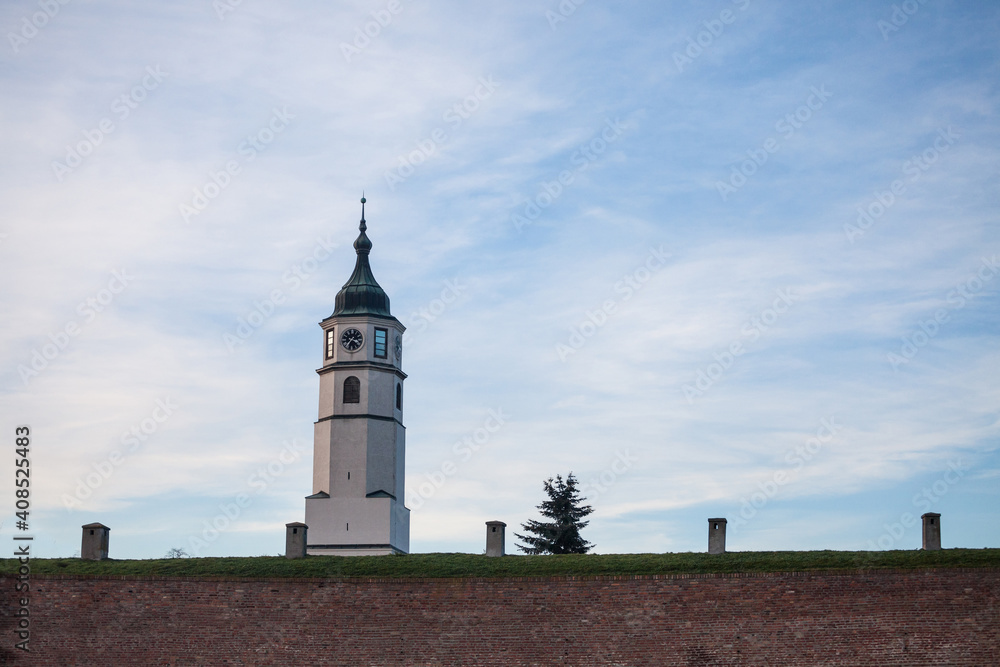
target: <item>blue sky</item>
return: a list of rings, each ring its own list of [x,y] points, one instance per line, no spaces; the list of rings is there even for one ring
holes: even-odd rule
[[[536,515],[544,478],[573,470],[595,509],[585,533],[599,552],[703,551],[708,517],[728,517],[730,550],[919,548],[921,531],[909,519],[929,510],[943,514],[943,546],[1000,547],[1000,392],[997,385],[1000,276],[998,72],[1000,9],[988,2],[679,2],[343,3],[204,0],[138,8],[125,2],[3,3],[0,57],[0,217],[2,434],[32,426],[32,527],[39,556],[68,556],[79,550],[80,525],[97,520],[111,526],[114,558],[158,557],[174,546],[204,555],[274,555],[283,549],[284,523],[302,520],[309,491],[322,342],[319,326],[352,269],[360,196],[365,191],[374,272],[405,326],[407,481],[412,551],[482,552],[485,520],[504,519],[510,532]],[[0,459],[9,508],[0,535],[13,535],[13,460]]]

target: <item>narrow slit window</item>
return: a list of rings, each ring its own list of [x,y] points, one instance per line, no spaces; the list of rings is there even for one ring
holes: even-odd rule
[[[360,381],[356,376],[351,376],[345,379],[343,389],[343,403],[360,403]]]
[[[374,356],[380,358],[387,358],[387,329],[375,328],[374,333],[375,339]]]
[[[396,409],[401,410],[402,397],[402,393],[401,384],[397,383],[396,392]]]

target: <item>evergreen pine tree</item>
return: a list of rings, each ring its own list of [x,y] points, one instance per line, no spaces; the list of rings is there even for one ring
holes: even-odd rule
[[[571,471],[564,482],[560,475],[544,481],[544,489],[549,499],[537,506],[543,516],[552,521],[542,522],[531,520],[521,525],[525,531],[534,534],[526,536],[515,533],[516,537],[525,542],[528,546],[517,545],[518,549],[528,554],[555,554],[586,553],[593,545],[585,541],[580,535],[580,530],[590,523],[581,519],[592,513],[592,507],[581,504],[584,499],[579,497],[576,479]]]

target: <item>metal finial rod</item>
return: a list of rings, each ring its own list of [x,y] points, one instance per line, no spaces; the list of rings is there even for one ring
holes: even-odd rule
[[[361,199],[362,207],[362,214],[360,223],[359,228],[362,232],[366,230],[366,223],[364,211],[364,207],[366,202],[366,198],[364,196],[364,191]]]

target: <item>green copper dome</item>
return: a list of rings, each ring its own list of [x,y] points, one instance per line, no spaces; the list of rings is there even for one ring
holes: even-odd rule
[[[391,318],[389,298],[374,278],[368,259],[372,244],[365,232],[367,228],[364,216],[364,205],[366,201],[364,196],[361,200],[362,206],[362,215],[359,227],[360,233],[354,244],[357,254],[356,264],[353,273],[336,296],[335,309],[331,317],[350,315],[372,315]]]

